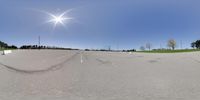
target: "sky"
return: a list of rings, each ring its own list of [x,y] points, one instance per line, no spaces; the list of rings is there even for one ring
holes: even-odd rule
[[[200,38],[200,1],[196,0],[0,0],[0,40],[9,44],[13,44],[19,46],[26,44],[38,44],[38,36],[41,36],[41,44],[44,45],[66,47],[86,49],[84,48],[95,49],[107,49],[109,46],[113,49],[138,49],[147,43],[151,43],[153,48],[166,48],[168,39],[175,39],[177,43],[177,48],[181,48],[181,43],[183,48],[190,48],[190,43]],[[66,25],[59,24],[53,29],[54,23],[46,23],[52,17],[43,12],[47,12],[58,15],[68,10],[71,10],[66,15],[74,19],[64,23]]]

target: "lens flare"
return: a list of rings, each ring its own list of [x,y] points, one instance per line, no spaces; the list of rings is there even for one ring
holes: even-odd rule
[[[65,24],[69,23],[73,18],[68,16],[68,13],[72,10],[68,10],[64,12],[59,15],[55,15],[51,13],[47,12],[44,12],[47,14],[51,17],[50,20],[49,20],[46,22],[53,23],[54,24],[54,28],[53,26],[54,30],[58,24],[60,24],[64,26],[65,28]]]

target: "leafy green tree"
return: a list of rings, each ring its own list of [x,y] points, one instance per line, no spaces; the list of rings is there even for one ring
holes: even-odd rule
[[[200,49],[200,40],[197,40],[195,43],[196,48]]]
[[[191,45],[192,48],[194,49],[196,46],[196,42],[192,42]]]
[[[7,48],[8,46],[9,45],[1,41],[0,42],[0,48]]]

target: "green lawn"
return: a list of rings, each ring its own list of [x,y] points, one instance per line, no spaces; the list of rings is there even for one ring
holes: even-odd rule
[[[200,51],[200,49],[184,49],[180,50],[159,50],[145,51],[138,51],[138,52],[151,53],[177,53],[190,52]]]

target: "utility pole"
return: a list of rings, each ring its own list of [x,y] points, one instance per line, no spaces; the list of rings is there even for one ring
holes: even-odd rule
[[[160,43],[160,48],[162,51],[162,45]]]
[[[40,50],[40,35],[38,38],[38,42],[39,48]]]
[[[182,39],[180,42],[180,47],[182,50]]]
[[[119,44],[117,42],[117,52],[119,49]]]
[[[109,44],[108,49],[108,51],[111,51],[111,46]]]

